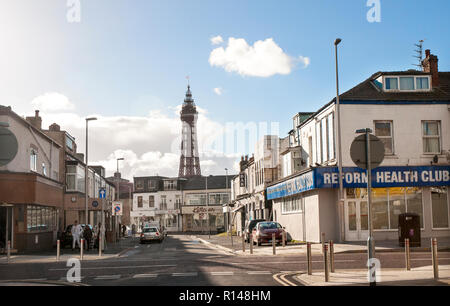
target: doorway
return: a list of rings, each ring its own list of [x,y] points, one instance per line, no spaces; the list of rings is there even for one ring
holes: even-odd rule
[[[363,241],[367,240],[369,235],[368,218],[368,204],[367,200],[359,199],[352,199],[345,202],[345,233],[347,241]]]

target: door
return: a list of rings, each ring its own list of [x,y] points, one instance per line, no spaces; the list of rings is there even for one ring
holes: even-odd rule
[[[369,234],[368,221],[368,205],[367,201],[363,200],[348,200],[345,205],[346,241],[363,241],[367,240]]]

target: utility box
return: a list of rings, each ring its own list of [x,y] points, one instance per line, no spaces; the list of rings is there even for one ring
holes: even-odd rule
[[[410,213],[399,214],[399,242],[400,246],[404,247],[405,243],[405,239],[407,238],[409,239],[409,243],[411,247],[421,247],[421,232],[420,217],[418,214]]]

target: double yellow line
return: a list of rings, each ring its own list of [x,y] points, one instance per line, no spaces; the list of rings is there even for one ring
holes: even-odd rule
[[[288,273],[278,273],[274,275],[273,276],[274,280],[284,286],[298,286],[298,285],[286,279],[287,276],[294,275],[299,273],[301,272],[290,272]]]

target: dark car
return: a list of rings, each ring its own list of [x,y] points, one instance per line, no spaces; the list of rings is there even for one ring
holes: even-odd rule
[[[244,231],[245,239],[246,242],[250,242],[250,234],[253,230],[257,223],[261,222],[265,222],[267,220],[261,219],[258,219],[254,220],[247,220],[246,223]]]
[[[282,243],[282,234],[284,230],[282,226],[277,222],[270,221],[261,222],[257,223],[253,230],[254,243],[256,243],[259,247],[263,243],[272,243],[272,234],[275,234],[275,238],[277,245]]]
[[[60,242],[60,247],[63,248],[67,247],[68,246],[72,247],[73,238],[72,235],[71,230],[73,225],[68,225],[65,231],[61,233],[59,238]],[[83,231],[86,225],[85,224],[81,224]],[[93,229],[91,225],[88,225],[91,229],[93,232]],[[81,235],[80,239],[83,238]]]

